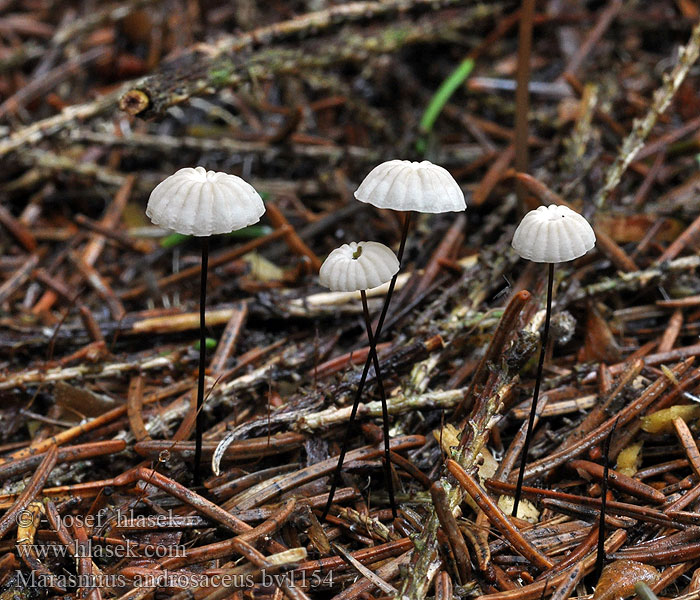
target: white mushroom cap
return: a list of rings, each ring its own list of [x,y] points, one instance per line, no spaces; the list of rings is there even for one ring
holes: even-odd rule
[[[565,206],[553,204],[547,207],[541,206],[527,213],[515,231],[512,242],[512,246],[521,257],[536,262],[553,263],[570,261],[583,255],[595,246],[596,239],[592,227],[584,217]]]
[[[428,161],[414,162],[403,160],[390,160],[377,166],[367,175],[354,194],[357,200],[374,205],[379,208],[385,208],[401,211],[414,211],[426,213],[460,212],[466,209],[466,203],[461,188],[447,170]]]
[[[156,186],[149,197],[146,213],[153,223],[183,234],[198,236],[207,236],[235,231],[258,222],[265,210],[262,199],[252,186],[239,177],[221,172],[208,171],[199,165],[195,168],[182,168]]]
[[[392,250],[382,243],[371,242],[352,242],[348,244],[344,244],[331,252],[321,266],[319,274],[320,283],[332,291],[345,292],[352,292],[374,288],[388,282],[399,270],[399,262]]]

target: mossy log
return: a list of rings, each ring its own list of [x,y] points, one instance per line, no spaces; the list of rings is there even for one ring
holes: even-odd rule
[[[414,0],[403,2],[368,2],[345,5],[345,12],[333,11],[336,18],[316,19],[306,16],[301,23],[297,19],[218,42],[214,47],[201,45],[163,65],[159,71],[136,82],[120,97],[119,106],[125,112],[145,118],[155,118],[163,115],[167,109],[194,96],[210,94],[226,86],[237,86],[283,75],[296,75],[306,72],[323,72],[342,64],[362,64],[373,56],[393,53],[409,45],[453,39],[458,31],[481,20],[501,13],[504,4],[498,3],[459,7],[463,0],[444,0],[440,1]],[[357,21],[361,16],[373,26],[345,25],[335,32],[338,22]],[[409,11],[410,7],[421,7],[424,13],[416,15]],[[307,36],[289,43],[291,32],[297,37]],[[258,47],[261,40],[270,46]],[[396,18],[387,21],[390,14]]]

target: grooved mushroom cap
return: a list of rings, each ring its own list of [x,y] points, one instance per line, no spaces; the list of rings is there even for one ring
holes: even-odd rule
[[[512,246],[521,257],[535,262],[554,263],[570,261],[583,255],[595,246],[596,239],[592,227],[584,217],[565,206],[553,204],[547,207],[541,206],[527,213],[515,231],[512,242]]]
[[[347,292],[366,290],[379,286],[389,281],[398,271],[400,266],[397,258],[391,249],[379,242],[352,242],[348,244],[344,244],[331,252],[321,266],[319,274],[320,283],[332,291]]]
[[[182,168],[156,186],[150,194],[146,213],[153,223],[180,233],[202,237],[235,231],[258,222],[265,210],[262,199],[252,186],[239,177],[221,172],[208,171],[199,165],[195,168]]]
[[[461,188],[447,170],[428,161],[414,162],[403,160],[390,160],[377,166],[367,175],[354,194],[357,200],[379,207],[402,211],[414,211],[426,213],[460,212],[466,209],[466,203]]]

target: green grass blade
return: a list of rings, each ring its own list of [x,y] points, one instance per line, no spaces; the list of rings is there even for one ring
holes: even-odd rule
[[[432,129],[434,123],[451,96],[470,74],[474,66],[474,62],[470,57],[463,60],[460,64],[442,83],[431,99],[422,116],[420,123],[420,129],[421,133],[429,133]]]
[[[434,124],[445,105],[453,94],[472,72],[474,65],[473,59],[469,58],[463,60],[453,72],[446,78],[432,97],[424,112],[420,121],[419,128],[420,133],[424,135],[430,133]],[[420,152],[425,150],[425,140],[418,140],[417,147]]]

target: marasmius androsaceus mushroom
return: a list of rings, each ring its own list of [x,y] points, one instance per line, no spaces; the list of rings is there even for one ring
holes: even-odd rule
[[[521,257],[534,262],[549,264],[545,323],[533,397],[515,493],[512,515],[516,516],[521,494],[526,461],[532,433],[541,383],[545,355],[549,332],[552,306],[554,267],[556,263],[571,261],[583,255],[595,246],[596,239],[592,227],[584,217],[565,206],[553,204],[547,207],[541,206],[527,213],[515,231],[512,242],[512,247]]]
[[[374,288],[390,281],[399,270],[399,261],[390,248],[378,242],[353,242],[341,246],[331,252],[322,265],[319,272],[319,282],[332,291],[347,292],[360,291],[366,328],[370,349],[376,348],[376,340],[373,334],[367,301],[366,290]],[[391,474],[389,436],[385,426],[384,444],[385,456],[384,468],[387,487],[394,516],[396,516],[395,502]],[[388,417],[386,396],[376,351],[372,358],[375,369],[382,407],[384,424],[388,424]],[[356,417],[360,397],[358,394],[355,399],[347,426],[339,458],[339,466],[342,467],[352,426]],[[334,478],[334,490],[337,483]]]
[[[389,209],[404,212],[404,218],[397,259],[401,265],[410,223],[411,212],[432,213],[460,212],[466,209],[466,204],[462,190],[447,170],[428,161],[415,162],[404,160],[389,160],[377,166],[367,175],[354,194],[356,199],[382,209]],[[370,365],[376,358],[376,345],[380,336],[396,283],[396,274],[391,281],[370,347],[357,390],[355,403],[359,402],[366,380]],[[342,462],[346,449],[343,445],[323,515],[324,520],[329,511],[340,477]],[[385,438],[388,444],[389,419],[384,419],[383,425]],[[395,505],[392,497],[392,510],[395,515]]]
[[[156,186],[150,194],[146,213],[153,223],[186,235],[200,236],[201,244],[200,331],[199,368],[198,380],[195,455],[194,462],[194,479],[197,484],[201,482],[200,470],[203,424],[202,408],[204,396],[204,381],[206,354],[205,335],[205,312],[209,241],[209,236],[232,232],[257,223],[265,211],[262,199],[252,186],[239,177],[221,172],[208,171],[199,165],[195,168],[182,168]]]

